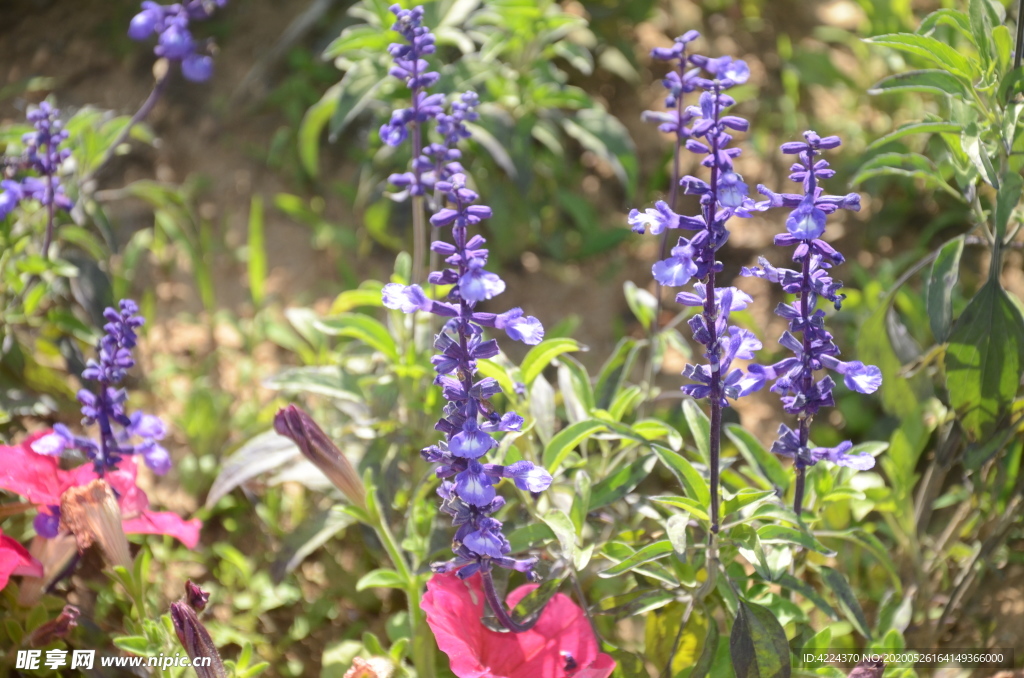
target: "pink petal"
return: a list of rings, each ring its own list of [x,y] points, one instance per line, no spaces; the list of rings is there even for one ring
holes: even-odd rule
[[[70,471],[60,470],[58,458],[39,454],[31,450],[30,445],[36,440],[52,432],[42,431],[30,436],[15,446],[0,446],[0,488],[20,495],[36,505],[59,505],[61,494],[70,487],[86,484],[96,477],[90,465],[86,464]]]
[[[118,503],[123,516],[134,518],[146,511],[149,507],[148,497],[143,490],[136,485],[137,469],[135,460],[131,458],[123,458],[117,469],[108,473],[106,479],[113,489],[117,492],[119,499]]]
[[[137,517],[121,521],[125,534],[150,534],[171,536],[179,540],[189,549],[194,549],[198,543],[202,522],[198,519],[185,520],[173,512],[164,512],[144,511]]]
[[[43,567],[41,563],[31,556],[27,550],[18,542],[0,532],[0,589],[5,588],[11,575],[43,577]]]
[[[422,605],[441,650],[448,654],[452,671],[460,678],[535,678],[564,675],[567,654],[587,673],[576,674],[584,678],[607,678],[615,664],[610,656],[599,654],[596,638],[584,613],[568,596],[559,593],[548,603],[538,623],[529,631],[520,634],[495,632],[485,627],[480,620],[484,607],[480,576],[476,574],[464,583],[454,575],[434,575],[428,582]],[[513,606],[537,585],[525,585],[508,595],[508,605]]]

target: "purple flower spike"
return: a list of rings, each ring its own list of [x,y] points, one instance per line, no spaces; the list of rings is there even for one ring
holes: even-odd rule
[[[875,461],[869,454],[848,455],[853,444],[844,442],[833,448],[810,448],[809,441],[811,418],[823,407],[832,406],[834,382],[829,375],[817,380],[815,371],[826,368],[842,375],[845,386],[858,393],[872,393],[881,386],[882,378],[880,369],[857,361],[845,362],[838,359],[839,350],[824,325],[825,313],[817,308],[819,297],[828,300],[838,309],[844,297],[838,292],[843,284],[832,279],[828,272],[833,265],[844,262],[842,255],[822,240],[827,216],[839,209],[860,210],[860,199],[854,194],[843,196],[825,195],[818,182],[834,175],[825,159],[815,159],[822,151],[838,147],[841,140],[836,136],[823,137],[809,130],[801,142],[787,142],[781,146],[782,153],[798,157],[791,169],[790,180],[802,184],[803,194],[775,193],[761,185],[757,190],[769,198],[754,209],[792,208],[786,223],[787,233],[776,236],[776,244],[797,246],[792,256],[798,270],[776,268],[762,257],[758,267],[743,268],[743,275],[758,277],[780,284],[785,292],[797,295],[792,303],[780,304],[775,313],[789,321],[789,330],[783,334],[779,343],[795,355],[770,366],[758,366],[750,370],[775,383],[770,389],[780,395],[786,411],[797,415],[799,425],[796,431],[784,425],[779,428],[780,436],[772,448],[774,452],[794,458],[797,474],[794,508],[798,515],[802,509],[806,468],[823,460],[860,470],[871,468]]]

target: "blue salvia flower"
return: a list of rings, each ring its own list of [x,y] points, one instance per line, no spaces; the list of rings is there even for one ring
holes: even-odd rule
[[[793,458],[797,472],[795,508],[798,515],[802,507],[805,469],[823,460],[861,470],[873,467],[874,459],[867,453],[849,454],[852,445],[848,440],[833,448],[810,447],[809,436],[811,420],[821,408],[834,406],[832,390],[835,384],[831,377],[815,378],[816,370],[827,369],[841,375],[847,387],[861,393],[873,393],[882,383],[880,368],[857,361],[845,362],[837,358],[840,352],[824,324],[825,312],[817,308],[819,298],[827,299],[839,310],[844,296],[838,292],[843,284],[832,279],[828,270],[844,261],[843,256],[822,239],[827,215],[839,209],[860,210],[860,198],[856,193],[843,196],[826,195],[817,182],[835,175],[825,159],[814,160],[824,150],[836,148],[842,143],[837,136],[822,137],[810,131],[804,133],[804,141],[782,144],[782,153],[798,156],[789,179],[802,184],[803,194],[775,193],[761,185],[757,190],[768,198],[755,207],[760,211],[781,207],[792,208],[785,225],[788,232],[775,236],[775,245],[796,247],[792,257],[799,270],[776,268],[760,257],[760,266],[742,269],[744,275],[763,278],[781,285],[785,292],[796,295],[795,301],[778,305],[776,313],[789,321],[789,328],[779,340],[780,344],[793,352],[794,356],[768,366],[751,366],[750,370],[773,384],[771,389],[782,397],[784,410],[798,416],[798,429],[794,431],[784,424],[779,427],[779,438],[772,447],[773,452]]]
[[[703,157],[700,163],[711,171],[708,182],[690,175],[678,180],[685,193],[700,196],[701,215],[684,217],[673,210],[678,174],[674,171],[670,203],[660,202],[643,213],[633,209],[627,218],[635,233],[667,234],[672,228],[695,232],[692,237],[679,237],[664,259],[653,264],[652,275],[661,286],[680,287],[695,279],[694,292],[679,293],[677,302],[702,309],[689,321],[695,340],[705,346],[706,364],[687,366],[683,374],[694,382],[681,388],[691,397],[710,400],[711,418],[710,450],[711,532],[718,532],[718,482],[722,408],[728,406],[728,399],[741,397],[759,389],[765,383],[761,375],[734,366],[735,359],[751,360],[761,344],[753,333],[728,324],[729,315],[750,303],[750,298],[735,288],[716,288],[715,277],[723,268],[715,256],[730,236],[725,224],[734,216],[749,217],[754,203],[741,176],[734,170],[733,161],[742,151],[730,146],[733,131],[747,131],[748,121],[725,112],[736,102],[725,91],[748,80],[750,71],[745,62],[728,57],[714,58],[686,53],[687,45],[699,36],[694,30],[677,39],[672,47],[653,50],[652,57],[674,63],[674,70],[662,81],[668,91],[665,104],[675,110],[658,114],[646,113],[645,118],[659,122],[661,130],[676,134],[677,145]],[[700,90],[698,106],[683,107],[682,96]],[[678,152],[673,164],[678,166]]]
[[[41,176],[25,176],[20,179],[9,178],[0,182],[0,219],[6,218],[23,200],[35,200],[52,211],[57,209],[68,211],[72,205],[60,182],[59,174],[61,165],[70,155],[70,150],[59,147],[69,137],[59,118],[59,111],[46,101],[28,111],[27,118],[35,129],[23,135],[24,152],[20,158],[10,158],[5,161],[13,178],[18,171],[34,172]]]
[[[389,74],[404,81],[411,92],[411,107],[394,111],[390,120],[380,128],[380,136],[383,142],[390,146],[398,146],[408,139],[411,127],[413,138],[413,157],[417,158],[420,153],[420,128],[422,124],[442,113],[444,94],[427,94],[426,90],[438,81],[439,73],[429,70],[429,65],[424,57],[435,52],[435,38],[428,28],[422,25],[424,10],[421,5],[407,10],[396,4],[389,8],[397,18],[392,28],[404,38],[404,42],[391,44],[388,49],[395,62]]]
[[[98,358],[89,360],[82,374],[83,380],[95,382],[94,389],[81,389],[77,394],[85,426],[98,426],[99,434],[96,439],[74,434],[63,424],[56,424],[52,433],[33,442],[33,450],[40,454],[59,455],[66,450],[77,450],[91,460],[100,476],[115,469],[124,456],[140,455],[147,466],[160,475],[166,473],[171,465],[170,455],[159,443],[166,434],[166,427],[158,417],[138,411],[129,413],[126,408],[127,391],[117,386],[135,364],[132,352],[137,343],[137,330],[146,322],[138,313],[138,306],[132,300],[121,300],[118,309],[108,308],[103,312],[107,323],[97,349]]]
[[[196,41],[190,30],[190,22],[208,19],[216,8],[225,6],[228,0],[188,0],[170,5],[163,5],[148,0],[141,3],[142,9],[130,22],[128,36],[137,41],[145,40],[155,33],[159,36],[154,52],[157,56],[180,63],[183,76],[190,81],[202,82],[212,77],[213,59],[208,53],[209,47],[205,41]]]
[[[475,379],[477,360],[496,356],[499,350],[496,340],[482,338],[485,326],[504,330],[511,338],[534,346],[543,339],[543,328],[538,320],[516,309],[500,314],[475,311],[476,304],[500,294],[506,287],[498,275],[485,270],[488,254],[483,236],[468,236],[468,228],[491,216],[491,208],[477,204],[478,195],[466,186],[465,175],[458,173],[435,184],[450,206],[440,209],[430,220],[435,227],[452,227],[452,243],[436,240],[431,246],[450,267],[430,274],[429,281],[436,285],[452,285],[446,301],[431,300],[418,285],[387,284],[383,291],[384,305],[408,313],[424,310],[446,319],[445,325],[435,338],[434,346],[439,353],[431,359],[446,403],[442,417],[434,427],[444,434],[444,440],[421,451],[425,460],[439,465],[436,472],[443,481],[439,489],[443,511],[451,516],[458,529],[453,542],[454,559],[432,566],[437,573],[455,571],[462,579],[480,571],[487,575],[493,565],[519,570],[532,577],[535,558],[517,559],[510,557],[511,547],[501,531],[502,523],[491,516],[505,504],[494,488],[502,478],[510,479],[523,491],[538,492],[547,488],[552,480],[547,471],[525,460],[506,466],[484,462],[485,455],[498,446],[493,434],[519,430],[524,420],[515,413],[499,413],[489,401],[502,390],[494,378]]]

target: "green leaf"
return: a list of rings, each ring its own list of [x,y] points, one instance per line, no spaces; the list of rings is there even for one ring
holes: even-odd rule
[[[961,126],[955,123],[949,122],[925,122],[913,122],[902,125],[892,132],[877,139],[868,146],[864,151],[871,151],[903,137],[914,134],[926,134],[946,132],[961,132]]]
[[[658,670],[661,675],[676,677],[687,668],[694,665],[703,652],[705,642],[708,637],[709,619],[700,609],[694,607],[680,634],[680,625],[687,606],[680,602],[675,602],[647,615],[645,626],[645,654]],[[711,619],[709,625],[714,625],[715,621]]]
[[[832,568],[823,565],[820,569],[822,577],[826,585],[835,595],[840,608],[846,617],[859,633],[870,641],[872,636],[861,606],[848,582],[843,574]]]
[[[576,112],[574,116],[563,119],[563,125],[567,133],[579,142],[583,148],[595,154],[610,164],[615,174],[625,189],[627,199],[634,194],[639,174],[639,166],[634,143],[624,125],[617,119],[601,107],[593,107]]]
[[[839,616],[836,610],[809,584],[788,573],[782,573],[776,582],[783,588],[798,592],[801,595],[812,602],[832,619],[837,620]]]
[[[122,636],[113,639],[113,644],[118,648],[139,656],[154,656],[156,651],[151,645],[148,639],[143,636]]]
[[[789,678],[791,674],[791,662],[788,642],[783,628],[770,610],[765,607],[740,599],[736,617],[730,636],[730,653],[736,678]]]
[[[320,135],[337,108],[341,86],[340,82],[327,90],[318,102],[309,108],[304,115],[299,127],[297,136],[299,156],[303,167],[310,177],[317,177],[319,172],[319,155]]]
[[[970,29],[979,53],[986,67],[991,63],[997,61],[992,38],[992,26],[988,10],[988,0],[969,0],[969,11]]]
[[[869,94],[876,95],[891,92],[913,92],[956,96],[967,98],[969,94],[968,86],[959,78],[945,71],[936,69],[921,69],[902,73],[884,78],[868,90]]]
[[[686,458],[666,447],[656,444],[652,444],[651,449],[658,457],[660,461],[673,472],[684,488],[688,496],[698,502],[701,506],[706,507],[710,505],[711,494],[707,482]]]
[[[250,289],[254,305],[258,307],[262,305],[264,294],[267,271],[266,254],[264,235],[264,214],[262,197],[254,194],[251,199],[248,228],[248,275]]]
[[[710,420],[693,399],[685,399],[682,405],[683,413],[688,425],[691,437],[694,441],[703,461],[709,464],[710,456]]]
[[[956,75],[971,79],[975,69],[971,62],[958,51],[952,47],[936,39],[926,36],[900,33],[883,35],[869,38],[868,42],[889,47],[928,59]]]
[[[992,164],[989,151],[983,143],[977,123],[972,122],[963,128],[961,135],[961,145],[964,151],[978,170],[983,179],[992,186],[998,188],[999,180],[995,169]]]
[[[374,318],[361,314],[343,314],[314,321],[314,326],[323,333],[333,336],[338,336],[356,339],[385,355],[393,363],[398,363],[398,354],[395,342],[387,328]]]
[[[392,588],[403,589],[409,584],[399,573],[393,570],[381,568],[370,572],[360,578],[356,584],[356,591],[362,591],[369,588]]]
[[[520,368],[523,383],[528,386],[532,384],[533,380],[559,355],[570,352],[584,350],[576,340],[567,338],[547,339],[530,349],[523,359]]]
[[[725,428],[726,435],[732,440],[749,464],[758,468],[771,483],[785,494],[790,484],[790,474],[786,471],[778,457],[764,448],[755,436],[738,424],[727,424]]]
[[[669,539],[664,539],[645,546],[624,560],[598,573],[598,577],[607,578],[622,574],[646,563],[663,558],[673,552],[673,547]]]
[[[345,74],[337,86],[337,102],[330,119],[328,139],[332,142],[336,141],[341,134],[376,98],[377,91],[383,83],[387,81],[387,74],[384,68],[373,59],[365,59],[355,63]]]
[[[719,639],[719,632],[716,620],[712,619],[708,626],[708,632],[704,642],[702,651],[698,659],[688,677],[689,678],[704,678],[710,674],[717,651],[717,647]]]
[[[997,195],[994,218],[995,222],[995,237],[997,242],[1001,243],[1005,238],[1010,217],[1020,201],[1021,196],[1024,185],[1021,175],[1015,172],[1008,172],[1003,175]]]
[[[601,508],[620,499],[630,492],[645,479],[646,479],[656,464],[656,455],[650,454],[623,466],[593,487],[589,507],[590,512]]]
[[[560,543],[562,553],[561,555],[571,561],[576,550],[576,531],[571,519],[562,509],[550,509],[542,518],[543,522],[548,525]]]
[[[950,336],[945,358],[946,384],[951,404],[957,412],[960,422],[971,441],[982,440],[991,437],[998,422],[1006,415],[1019,387],[1024,356],[1024,321],[1019,310],[993,276],[988,280],[958,319]]]
[[[698,520],[706,522],[710,520],[706,503],[702,504],[696,500],[687,497],[666,495],[650,497],[653,501],[677,507],[686,511]]]
[[[627,280],[624,284],[623,289],[627,304],[634,315],[645,330],[649,329],[653,321],[655,312],[657,307],[657,300],[651,293],[644,289],[637,287],[635,283]]]
[[[592,435],[607,430],[606,424],[597,420],[591,419],[570,425],[558,433],[545,448],[543,455],[543,464],[548,470],[553,475],[570,452]]]
[[[799,545],[807,549],[815,551],[827,556],[835,556],[836,552],[823,545],[808,532],[804,529],[797,529],[783,525],[769,524],[760,527],[757,531],[759,537],[763,543],[787,543]]]
[[[964,12],[947,8],[942,8],[927,15],[921,22],[917,31],[918,34],[928,34],[933,32],[936,26],[940,25],[946,25],[954,28],[968,40],[973,43],[974,39],[971,31],[970,20]]]
[[[630,371],[636,359],[639,348],[635,339],[625,337],[618,342],[612,353],[601,369],[595,387],[595,403],[598,408],[607,409]]]
[[[366,25],[358,25],[343,30],[339,37],[332,41],[325,49],[322,55],[325,60],[332,60],[342,56],[347,56],[352,52],[359,50],[367,50],[372,52],[383,53],[392,40],[393,34],[388,31],[384,31],[377,27]]]
[[[932,395],[932,384],[923,370],[912,376],[901,375],[903,365],[893,348],[888,332],[886,319],[890,309],[895,290],[886,295],[868,318],[861,326],[857,341],[857,357],[867,364],[873,364],[879,367],[883,375],[883,382],[879,390],[879,395],[885,410],[901,418],[913,416],[919,411],[920,403]]]
[[[964,237],[960,236],[945,244],[941,249],[932,266],[927,283],[926,292],[926,303],[931,330],[937,343],[944,343],[948,337],[952,321],[952,308],[951,295],[959,277],[959,265],[964,246]]]

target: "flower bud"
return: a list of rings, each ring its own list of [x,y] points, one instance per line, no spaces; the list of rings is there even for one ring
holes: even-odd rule
[[[202,589],[190,580],[187,580],[185,587],[185,602],[197,612],[202,612],[205,608],[210,597],[210,593]]]
[[[383,657],[374,657],[367,659],[355,657],[349,670],[344,674],[343,678],[391,678],[395,670],[395,665],[390,659]]]
[[[80,552],[84,551],[96,541],[100,544],[109,563],[114,566],[121,566],[131,569],[132,561],[127,540],[122,527],[122,515],[112,490],[105,480],[97,479],[84,486],[70,488],[61,496],[61,529],[71,532],[75,537]]]
[[[346,457],[307,413],[292,404],[279,410],[274,420],[274,428],[277,433],[292,440],[299,448],[303,455],[319,468],[336,487],[357,507],[365,509],[365,495],[360,477]]]
[[[194,670],[199,678],[226,678],[228,674],[210,635],[198,618],[196,611],[185,602],[181,601],[170,604],[170,615],[175,632],[182,646],[192,661]]]

